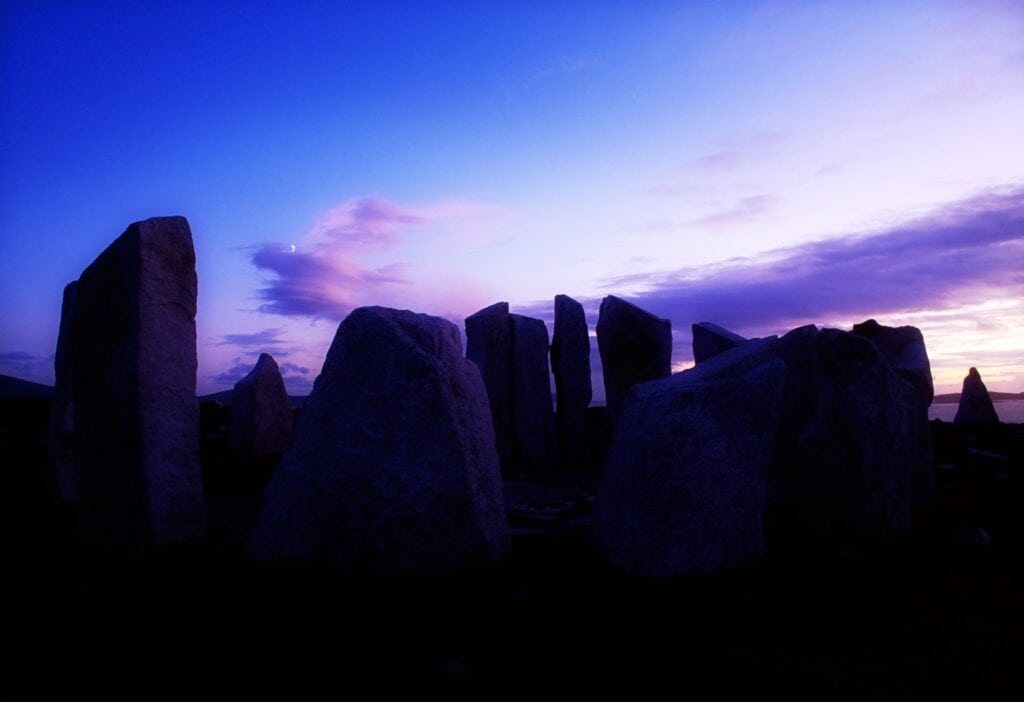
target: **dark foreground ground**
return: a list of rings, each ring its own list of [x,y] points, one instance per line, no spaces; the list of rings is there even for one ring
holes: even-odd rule
[[[513,539],[511,560],[497,568],[429,577],[352,576],[324,566],[269,566],[245,561],[241,540],[259,510],[259,485],[224,478],[209,485],[209,536],[204,544],[135,558],[100,553],[80,547],[73,538],[74,515],[47,502],[42,480],[46,403],[23,401],[0,408],[3,597],[0,696],[13,700],[89,691],[134,698],[359,697],[399,690],[423,694],[441,689],[473,697],[570,698],[597,693],[650,697],[769,695],[796,698],[948,697],[1022,699],[1024,681],[1024,425],[1004,425],[980,434],[933,422],[939,494],[935,509],[918,517],[916,536],[903,541],[840,547],[809,543],[799,537],[784,504],[773,503],[767,518],[767,553],[763,563],[739,571],[656,582],[630,579],[606,566],[589,548],[587,503],[597,484],[593,472],[509,481],[505,487]],[[216,448],[204,454],[209,467],[221,456]]]

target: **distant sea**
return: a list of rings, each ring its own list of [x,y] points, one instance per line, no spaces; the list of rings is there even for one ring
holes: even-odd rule
[[[1024,423],[1024,400],[1007,400],[994,402],[994,408],[1001,422],[1008,423]],[[933,403],[929,409],[929,419],[938,419],[949,422],[953,421],[958,408],[958,403]]]

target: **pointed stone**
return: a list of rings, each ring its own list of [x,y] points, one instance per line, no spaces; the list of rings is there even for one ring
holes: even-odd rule
[[[957,412],[954,418],[954,424],[991,423],[998,423],[999,419],[988,391],[977,369],[972,366],[963,382],[962,391]]]
[[[198,445],[198,406],[196,396],[196,280],[194,248],[188,222],[182,217],[158,217],[134,223],[81,274],[76,291],[71,340],[75,442],[74,456],[82,536],[88,540],[113,545],[140,546],[202,540],[205,532],[205,511]]]
[[[286,447],[292,428],[292,414],[284,382],[277,363],[269,354],[261,353],[255,367],[247,376],[235,384],[233,391],[230,435],[232,450],[238,456],[265,456],[283,452]]]
[[[72,394],[71,333],[74,311],[77,280],[66,286],[63,293],[60,323],[54,361],[55,379],[54,393],[52,398],[48,439],[48,464],[47,476],[51,492],[60,503],[71,504],[78,502],[77,489],[75,483],[73,451],[74,441],[74,411]]]
[[[763,517],[767,496],[768,473],[780,412],[786,366],[767,351],[775,341],[759,341],[725,352],[689,370],[663,379],[636,385],[625,401],[593,510],[595,542],[611,563],[634,575],[658,577],[735,567],[763,557]]]
[[[695,365],[705,360],[745,342],[745,338],[710,322],[702,322],[692,325],[692,346]]]
[[[504,468],[512,465],[512,367],[509,307],[507,302],[499,302],[480,310],[465,319],[466,342],[466,357],[477,365],[481,372],[486,389],[500,463]]]
[[[248,541],[249,552],[259,559],[332,560],[345,569],[396,572],[440,571],[497,562],[506,555],[508,540],[501,481],[484,384],[478,366],[463,357],[458,329],[447,320],[407,311],[372,307],[356,309],[341,323],[289,445],[266,492],[264,510]]]
[[[620,409],[630,388],[637,383],[668,377],[671,373],[671,353],[672,347],[671,322],[667,319],[660,318],[628,302],[614,296],[607,296],[601,303],[597,328],[597,337],[603,372],[609,426],[615,427]]]
[[[512,391],[513,457],[516,464],[522,467],[538,467],[551,465],[555,462],[554,423],[548,355],[549,346],[547,328],[542,320],[515,314],[510,314],[512,358]]]
[[[556,424],[556,441],[560,458],[564,463],[577,464],[586,460],[588,454],[587,439],[587,413],[592,397],[589,333],[583,306],[568,295],[556,295],[554,299],[554,329],[551,346],[551,362],[555,380],[557,405]]]

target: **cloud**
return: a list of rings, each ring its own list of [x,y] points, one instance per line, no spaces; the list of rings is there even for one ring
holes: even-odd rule
[[[716,226],[736,224],[758,218],[770,210],[776,200],[773,196],[766,195],[759,195],[740,199],[734,206],[702,217],[690,222],[690,226]]]
[[[213,342],[216,345],[230,345],[246,347],[255,346],[267,346],[279,344],[279,338],[283,332],[283,329],[277,328],[269,328],[253,333],[225,334],[219,341]]]
[[[919,218],[866,233],[858,233],[771,251],[753,258],[733,260],[717,266],[682,269],[665,273],[627,276],[608,281],[608,286],[643,283],[646,290],[632,299],[642,307],[673,320],[675,328],[688,334],[690,322],[713,321],[738,331],[784,330],[799,324],[920,310],[952,308],[994,296],[1021,297],[1024,287],[1024,187],[1005,187],[948,205]]]
[[[53,384],[53,355],[43,357],[21,351],[0,352],[0,373],[27,380]]]
[[[413,284],[408,274],[410,265],[399,261],[378,266],[367,265],[364,261],[369,254],[394,248],[402,242],[405,234],[442,220],[457,220],[479,214],[485,206],[470,202],[448,201],[417,207],[408,207],[378,198],[354,198],[326,212],[319,218],[300,244],[268,243],[258,248],[251,256],[252,265],[273,275],[265,286],[257,291],[260,312],[290,316],[303,316],[318,319],[340,320],[354,308],[364,304],[390,304]]]

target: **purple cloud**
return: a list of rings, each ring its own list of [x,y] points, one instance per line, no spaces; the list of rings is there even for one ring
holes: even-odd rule
[[[679,270],[657,275],[626,276],[609,281],[607,286],[642,283],[649,289],[632,299],[653,313],[672,319],[682,356],[689,358],[689,323],[710,320],[740,332],[781,331],[802,323],[855,318],[891,313],[948,308],[990,297],[993,290],[1004,296],[1024,296],[1024,187],[1010,187],[991,191],[947,206],[921,218],[868,233],[860,233],[771,251],[753,258],[733,260],[714,267]]]
[[[278,344],[283,330],[279,328],[269,328],[253,333],[227,334],[221,337],[219,341],[213,342],[216,345],[231,345],[244,347],[255,346],[268,346]]]
[[[768,195],[757,195],[740,199],[734,206],[721,211],[715,212],[690,222],[690,226],[717,226],[735,224],[758,218],[771,209],[776,199]]]

